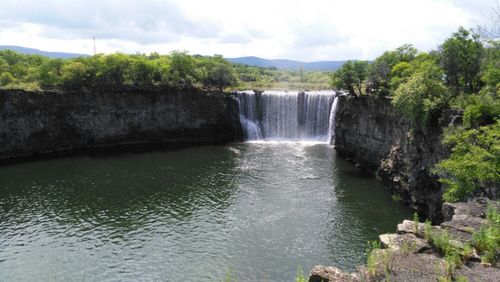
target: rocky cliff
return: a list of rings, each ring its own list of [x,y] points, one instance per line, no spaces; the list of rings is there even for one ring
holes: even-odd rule
[[[431,173],[432,167],[439,161],[448,156],[449,150],[441,142],[443,128],[451,122],[460,120],[458,113],[448,113],[438,122],[427,127],[423,130],[412,130],[409,123],[396,113],[389,99],[366,97],[339,96],[335,127],[335,149],[340,156],[353,162],[363,168],[375,171],[377,175],[397,198],[408,204],[421,214],[438,223],[442,218],[441,206],[442,200],[442,189],[437,177]]]
[[[232,97],[214,93],[209,93],[196,90],[140,90],[65,93],[45,92],[31,92],[8,90],[0,90],[0,159],[59,151],[126,144],[184,142],[221,142],[235,140],[243,137],[239,121],[237,103]]]

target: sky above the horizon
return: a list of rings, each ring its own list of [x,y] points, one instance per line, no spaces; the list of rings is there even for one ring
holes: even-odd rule
[[[0,14],[0,45],[16,45],[44,50],[91,54],[94,50],[92,37],[96,37],[97,53],[123,52],[128,53],[147,53],[151,52],[168,53],[174,50],[185,50],[192,54],[212,55],[220,54],[226,57],[253,56],[310,61],[325,60],[372,59],[384,52],[409,42],[424,52],[435,48],[460,26],[471,27],[490,25],[492,8],[499,4],[497,0],[348,0],[246,0],[143,0],[139,1],[117,0],[84,0],[80,1],[54,0],[2,0]]]

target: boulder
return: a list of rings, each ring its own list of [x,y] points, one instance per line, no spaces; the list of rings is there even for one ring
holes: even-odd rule
[[[413,234],[408,233],[406,234],[384,234],[379,236],[380,241],[384,247],[400,252],[404,254],[415,253],[421,253],[430,251],[432,247],[429,243],[423,239],[417,237]]]
[[[359,281],[352,275],[348,273],[344,272],[337,268],[333,266],[323,266],[319,265],[314,267],[311,271],[309,279],[309,282],[331,282],[335,281],[342,282],[352,282]]]
[[[414,234],[418,236],[421,236],[421,234],[424,234],[425,226],[425,224],[421,223],[417,223],[417,228],[415,228],[415,222],[410,220],[404,220],[403,222],[397,225],[397,233],[400,234],[410,233]]]

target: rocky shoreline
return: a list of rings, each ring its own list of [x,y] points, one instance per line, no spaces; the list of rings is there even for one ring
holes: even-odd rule
[[[500,208],[500,202],[490,202],[483,198],[467,203],[443,204],[443,212],[445,221],[439,225],[432,226],[408,220],[404,221],[398,225],[396,234],[384,234],[379,236],[382,248],[373,250],[369,256],[367,265],[358,267],[356,272],[352,273],[345,272],[333,266],[316,266],[311,270],[309,282],[350,281],[356,282],[361,281],[500,281],[500,272],[499,263],[491,264],[482,262],[481,253],[474,247],[466,252],[462,250],[475,244],[473,234],[478,232],[484,227],[494,223],[498,229],[498,222],[492,223],[486,219],[487,202],[498,212]],[[437,236],[441,234],[448,234],[450,244],[461,251],[461,265],[451,266],[449,259],[444,256],[437,242],[430,241],[428,233]],[[500,250],[496,250],[496,257],[500,256]]]

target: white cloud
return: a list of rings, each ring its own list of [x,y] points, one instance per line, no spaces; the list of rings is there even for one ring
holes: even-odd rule
[[[372,59],[388,49],[392,49],[409,42],[422,50],[433,49],[460,26],[471,27],[486,23],[491,6],[495,5],[495,0],[477,0],[473,1],[455,0],[382,0],[378,1],[360,0],[341,1],[337,0],[259,0],[247,1],[225,0],[179,0],[175,1],[155,0],[129,1],[122,0],[50,1],[23,1],[5,0],[0,11],[0,45],[19,45],[53,51],[92,53],[92,36],[97,36],[97,47],[99,52],[155,52],[166,53],[177,49],[186,50],[196,54],[221,54],[229,57],[253,55],[269,58],[285,58],[307,60]]]

